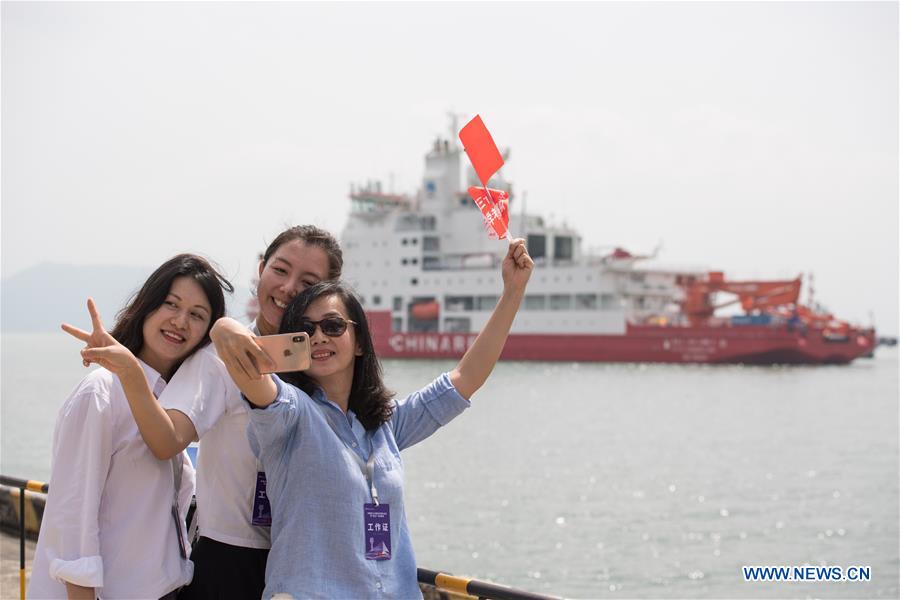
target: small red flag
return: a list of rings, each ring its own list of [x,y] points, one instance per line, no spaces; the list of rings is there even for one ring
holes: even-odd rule
[[[508,213],[509,199],[508,193],[504,191],[490,188],[481,188],[473,186],[468,188],[468,192],[482,213],[486,230],[491,239],[502,239],[508,237],[509,211]]]
[[[480,181],[486,186],[488,181],[504,164],[502,156],[480,116],[476,115],[470,122],[465,125],[459,133],[459,137]]]

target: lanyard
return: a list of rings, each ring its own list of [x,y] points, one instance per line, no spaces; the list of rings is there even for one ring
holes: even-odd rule
[[[179,491],[181,486],[182,474],[184,466],[183,459],[183,453],[179,453],[172,457],[171,462],[173,473],[174,490],[173,497],[172,514],[175,522],[179,552],[182,559],[187,559],[187,553],[181,527],[182,524],[179,513],[178,502]]]
[[[179,504],[179,493],[181,488],[182,476],[184,468],[183,450],[171,458],[170,462],[173,474],[173,498],[171,510],[176,530],[177,541],[181,558],[186,560],[188,558],[185,540],[182,531],[183,522],[180,517]],[[156,382],[151,392],[157,400],[165,387],[165,381],[160,377]]]
[[[346,449],[356,462],[360,468],[369,485],[369,490],[374,504],[378,506],[379,502],[377,489],[374,480],[374,463],[375,457],[374,444],[368,460],[364,462],[360,456],[349,446],[339,433],[337,427],[327,409],[322,404],[313,399],[313,404],[318,408],[325,418],[329,426],[337,437],[342,443]]]

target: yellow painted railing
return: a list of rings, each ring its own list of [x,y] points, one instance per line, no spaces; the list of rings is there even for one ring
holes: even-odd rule
[[[421,568],[417,568],[418,583],[432,586],[458,596],[465,596],[473,598],[500,600],[550,600],[554,597],[537,594],[479,580],[461,577],[442,572]],[[0,475],[0,484],[11,488],[14,495],[18,494],[19,539],[20,545],[20,598],[24,600],[26,576],[25,557],[26,523],[32,521],[29,526],[32,531],[39,530],[39,519],[35,510],[27,511],[25,491],[47,494],[49,487],[48,483],[32,480],[26,480]]]

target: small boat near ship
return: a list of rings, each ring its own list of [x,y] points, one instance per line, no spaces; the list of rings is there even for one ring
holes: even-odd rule
[[[580,232],[566,225],[551,224],[541,216],[524,212],[518,205],[511,185],[498,173],[487,185],[510,194],[510,231],[525,240],[537,267],[501,357],[516,360],[688,363],[799,364],[845,364],[871,354],[877,342],[874,329],[852,325],[809,303],[800,304],[801,278],[784,281],[731,281],[718,271],[664,268],[654,265],[657,252],[639,256],[619,247],[605,253],[584,252]],[[371,326],[377,353],[383,358],[452,358],[461,356],[486,322],[502,288],[499,266],[507,247],[483,234],[481,214],[466,192],[468,185],[481,185],[470,166],[463,177],[464,153],[455,141],[456,122],[452,122],[450,138],[436,140],[426,156],[421,188],[411,196],[383,190],[379,181],[351,187],[349,217],[341,237],[344,250],[344,277],[360,292]],[[727,317],[717,316],[717,310],[739,303],[745,314]]]

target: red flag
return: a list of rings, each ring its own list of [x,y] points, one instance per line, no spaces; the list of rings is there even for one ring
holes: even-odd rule
[[[468,192],[482,213],[487,233],[491,239],[501,239],[508,237],[509,211],[508,213],[509,198],[508,193],[504,191],[490,188],[481,188],[473,186],[468,188]],[[489,197],[486,191],[490,193]]]
[[[470,122],[465,125],[459,133],[459,137],[480,181],[486,186],[488,181],[504,164],[503,158],[481,118],[477,114]]]

